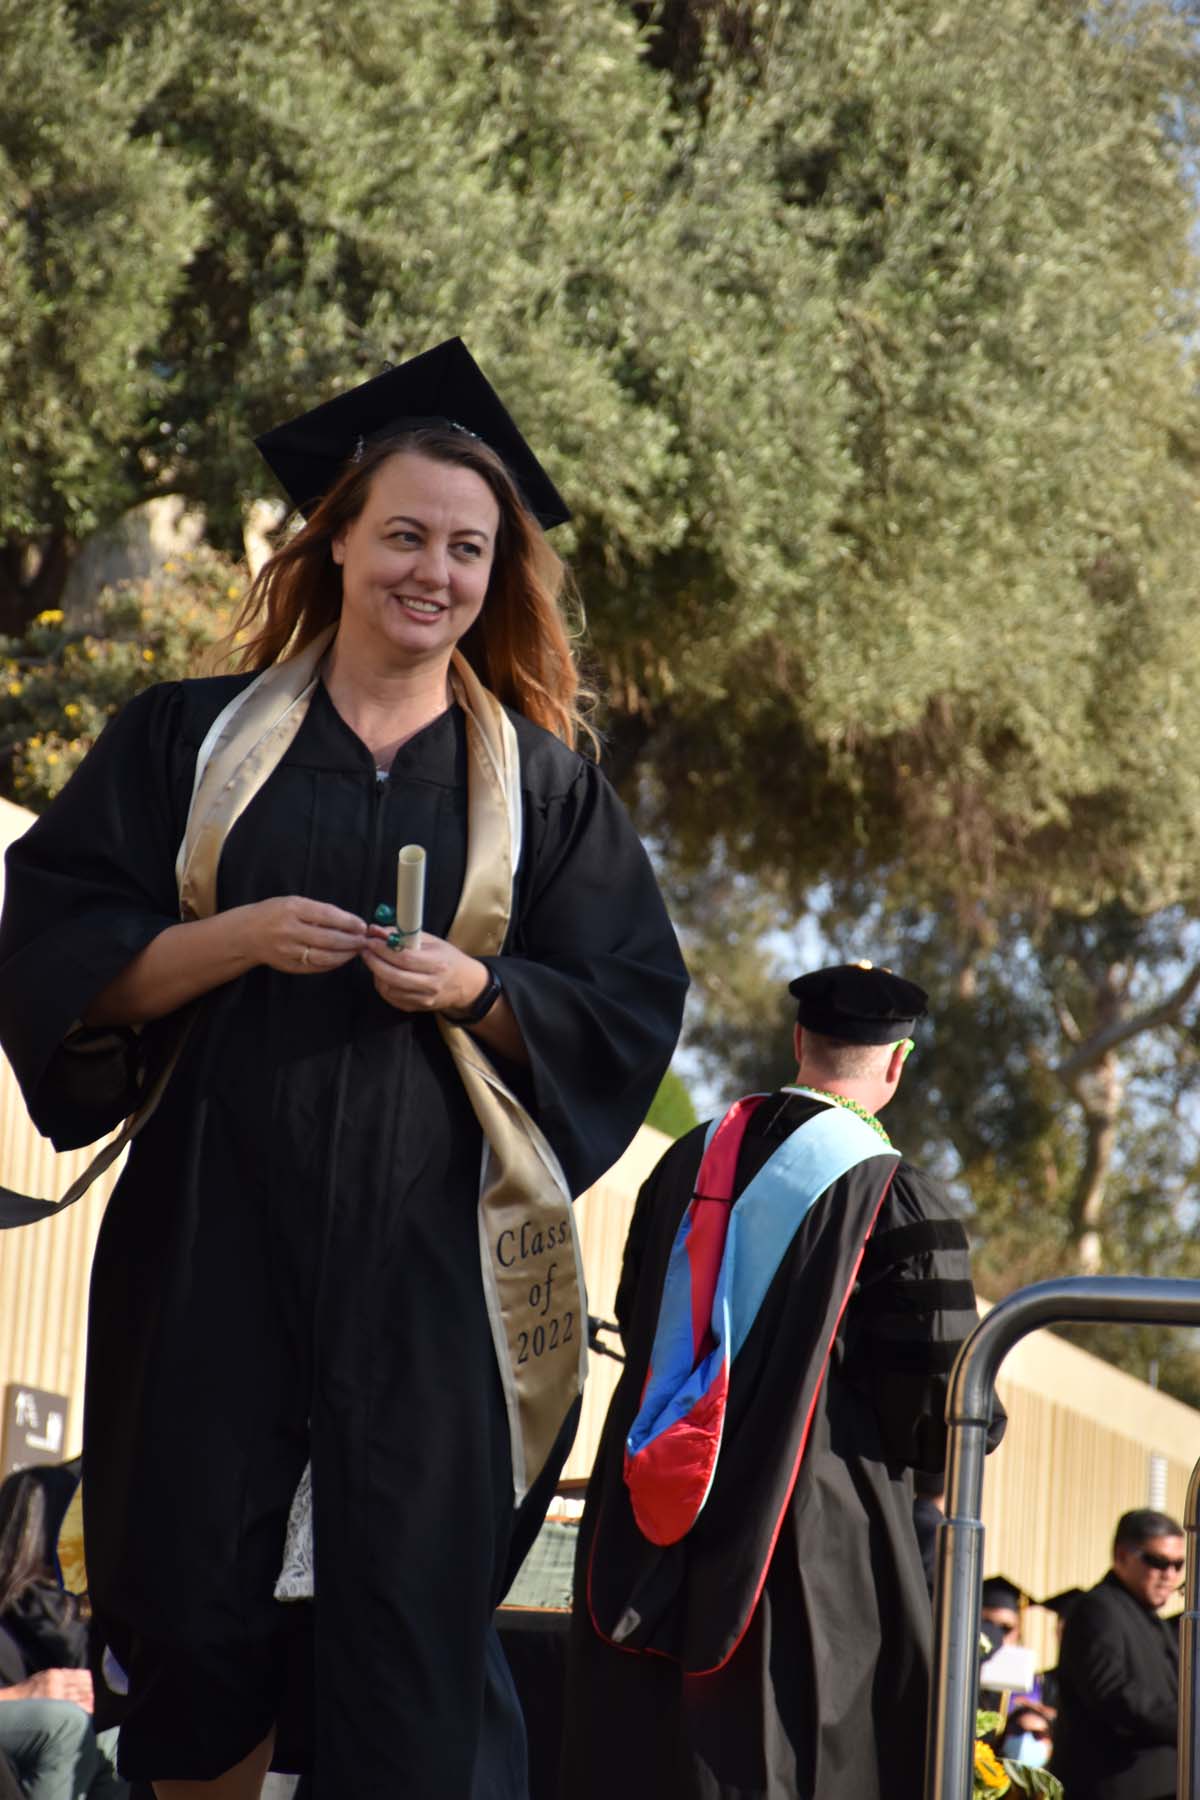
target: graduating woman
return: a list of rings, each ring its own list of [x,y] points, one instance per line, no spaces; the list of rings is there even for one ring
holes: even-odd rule
[[[569,1200],[615,1160],[642,1120],[675,1042],[687,978],[649,864],[622,808],[594,765],[575,752],[577,679],[558,604],[564,572],[541,529],[566,517],[561,500],[460,341],[452,340],[259,440],[308,522],[260,572],[244,608],[240,674],[152,688],[123,708],[51,809],[10,852],[0,947],[0,1033],[36,1122],[62,1149],[92,1140],[140,1105],[142,1121],[100,1234],[92,1282],[84,1452],[85,1527],[92,1601],[101,1633],[129,1680],[121,1768],[168,1799],[257,1796],[294,1670],[313,1656],[316,1794],[372,1800],[506,1800],[523,1792],[523,1734],[490,1619],[566,1449],[587,1331]],[[311,1608],[275,1598],[290,1509],[310,1465],[315,1576]],[[399,850],[425,851],[424,918],[392,920]]]

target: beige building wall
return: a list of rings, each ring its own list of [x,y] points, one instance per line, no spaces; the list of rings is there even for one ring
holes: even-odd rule
[[[93,1250],[104,1207],[123,1163],[121,1158],[79,1202],[61,1217],[0,1234],[0,1387],[18,1381],[69,1396],[65,1457],[77,1454],[81,1446],[83,1377],[88,1282]],[[92,1151],[84,1150],[61,1156],[31,1126],[11,1067],[0,1057],[0,1184],[43,1198],[58,1198],[87,1164]],[[0,851],[21,835],[32,821],[31,813],[0,799]],[[0,902],[3,896],[3,867],[0,863]]]
[[[644,1126],[617,1164],[576,1203],[576,1216],[588,1289],[588,1310],[592,1316],[613,1321],[616,1289],[619,1278],[624,1243],[638,1190],[671,1142],[665,1134]],[[589,1373],[578,1434],[563,1478],[585,1478],[590,1473],[607,1410],[622,1369],[617,1360],[592,1352],[589,1362]],[[601,1342],[620,1352],[620,1339],[614,1332],[601,1335]]]

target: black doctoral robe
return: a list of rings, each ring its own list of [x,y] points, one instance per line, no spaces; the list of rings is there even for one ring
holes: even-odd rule
[[[690,1200],[703,1149],[703,1127],[671,1148],[643,1188],[631,1226],[617,1304],[628,1361],[609,1413],[580,1531],[569,1659],[562,1793],[578,1800],[856,1800],[919,1800],[931,1632],[930,1608],[913,1524],[910,1468],[940,1468],[945,1455],[944,1388],[954,1355],[977,1318],[965,1234],[939,1185],[904,1161],[871,1158],[833,1184],[800,1224],[733,1368],[724,1445],[709,1500],[688,1536],[665,1551],[654,1552],[633,1526],[623,1479],[623,1444],[640,1403],[671,1243]],[[822,1103],[786,1092],[770,1097],[751,1118],[739,1157],[736,1196],[779,1144]],[[647,1620],[629,1642],[647,1641],[648,1654],[607,1643],[625,1597]]]
[[[314,1484],[316,1793],[324,1800],[462,1800],[522,1792],[520,1717],[488,1624],[525,1530],[514,1512],[507,1419],[481,1281],[477,1210],[482,1135],[434,1020],[389,1008],[359,961],[320,977],[255,969],[206,996],[160,1107],[136,1142],[102,1226],[92,1278],[84,1450],[85,1532],[97,1625],[134,1679],[121,1756],[135,1777],[212,1778],[261,1740],[282,1702],[285,1636],[301,1614],[272,1599],[290,1498],[310,1454]],[[125,707],[46,815],[10,851],[0,947],[0,1035],[37,1124],[61,1149],[91,1141],[123,1116],[176,1024],[67,1039],[92,996],[179,914],[173,865],[186,820],[198,745],[243,676],[154,688]],[[509,1070],[578,1193],[614,1161],[643,1119],[676,1038],[687,977],[645,854],[621,806],[595,767],[518,717],[525,830],[510,933],[496,965],[531,1057],[528,1070]],[[394,894],[397,847],[416,842],[428,850],[427,928],[445,936],[457,904],[467,856],[464,718],[455,706],[404,745],[385,781],[320,686],[289,752],[229,835],[220,865],[220,909],[295,892],[365,915]]]

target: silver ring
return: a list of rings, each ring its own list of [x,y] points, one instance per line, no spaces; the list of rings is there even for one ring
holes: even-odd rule
[[[301,963],[302,967],[308,967],[310,962],[311,952],[311,946],[305,946],[301,956]]]

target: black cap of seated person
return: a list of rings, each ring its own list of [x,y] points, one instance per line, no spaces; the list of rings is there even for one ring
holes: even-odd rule
[[[503,460],[527,507],[546,531],[570,518],[568,508],[507,409],[460,338],[454,337],[278,426],[254,440],[258,449],[296,508],[305,516],[372,441],[431,426],[463,431],[483,441]]]
[[[993,1640],[993,1648],[997,1648],[1003,1643],[1016,1643],[1020,1637],[1022,1608],[1030,1602],[1031,1596],[1007,1575],[996,1575],[983,1580],[981,1597],[981,1622],[989,1639]]]
[[[1075,1605],[1084,1595],[1086,1590],[1078,1586],[1073,1586],[1033,1603],[1055,1614],[1061,1626]]]

